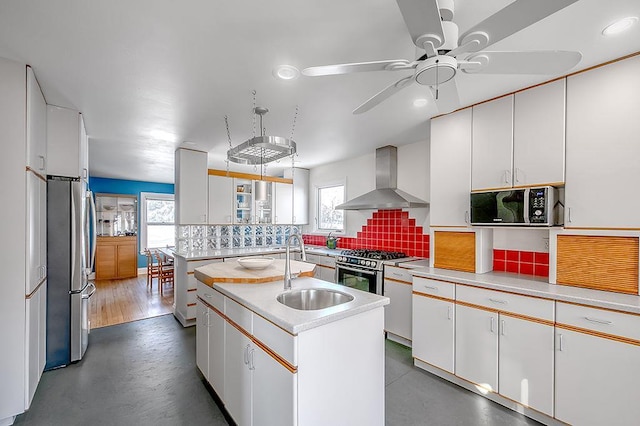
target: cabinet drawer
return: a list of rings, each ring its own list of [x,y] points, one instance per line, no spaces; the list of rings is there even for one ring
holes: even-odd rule
[[[554,301],[496,291],[461,285],[456,285],[456,299],[465,302],[501,311],[538,318],[550,321],[554,321]]]
[[[330,256],[316,256],[318,257],[317,262],[317,264],[332,268],[335,268],[336,264],[335,258]]]
[[[384,266],[384,277],[385,279],[389,278],[394,280],[403,281],[408,283],[412,283],[412,276],[408,270],[402,268],[391,266]]]
[[[225,310],[224,312],[226,316],[241,327],[247,332],[251,335],[253,333],[252,322],[252,312],[243,306],[227,297],[225,297]]]
[[[205,284],[198,282],[198,286],[197,295],[201,298],[207,303],[217,309],[221,312],[224,312],[224,297],[221,293]]]
[[[452,300],[455,300],[455,284],[419,277],[413,277],[413,291],[424,294],[431,295]]]
[[[253,316],[253,333],[254,337],[264,344],[278,355],[294,366],[298,365],[297,363],[296,337],[288,333],[259,315],[254,313]]]
[[[609,311],[595,308],[580,306],[558,302],[556,309],[556,322],[560,324],[564,324],[608,334],[619,336],[635,340],[640,341],[640,316]]]

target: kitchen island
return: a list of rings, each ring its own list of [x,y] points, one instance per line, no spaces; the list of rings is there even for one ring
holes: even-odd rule
[[[305,289],[329,289],[354,298],[344,303],[318,310],[299,310],[284,305],[275,298],[285,290],[281,279],[265,283],[236,284],[226,283],[211,267],[196,268],[195,275],[198,279],[197,304],[197,365],[234,421],[240,425],[263,424],[281,425],[384,424],[384,306],[390,302],[388,298],[308,277],[295,278],[290,293]],[[293,262],[292,271],[296,271],[297,262]]]

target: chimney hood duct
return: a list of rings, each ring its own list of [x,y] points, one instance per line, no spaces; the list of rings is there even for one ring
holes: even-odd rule
[[[429,207],[428,203],[401,190],[397,189],[397,147],[393,146],[387,146],[376,149],[376,189],[337,206],[334,208],[341,210],[393,209]]]

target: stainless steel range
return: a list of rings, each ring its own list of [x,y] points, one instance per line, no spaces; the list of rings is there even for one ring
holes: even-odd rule
[[[403,258],[407,257],[405,253],[399,252],[393,252],[377,250],[357,249],[353,250],[343,250],[336,259],[336,282],[343,285],[365,291],[381,295],[383,291],[383,266],[385,261]]]

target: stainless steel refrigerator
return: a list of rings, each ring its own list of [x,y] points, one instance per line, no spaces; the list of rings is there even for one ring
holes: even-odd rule
[[[48,266],[46,360],[45,370],[61,367],[81,359],[87,348],[90,328],[89,317],[89,299],[95,291],[95,285],[89,280],[95,257],[95,207],[91,193],[85,190],[85,183],[76,178],[49,176],[47,184],[47,262]]]

